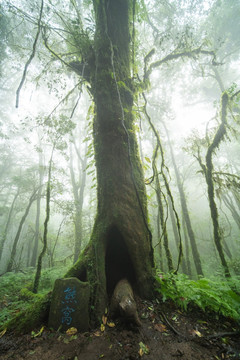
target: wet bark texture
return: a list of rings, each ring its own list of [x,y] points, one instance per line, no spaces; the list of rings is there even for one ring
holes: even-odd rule
[[[97,198],[98,202],[97,213],[90,243],[80,257],[78,261],[66,275],[78,277],[82,281],[89,281],[91,290],[90,299],[90,311],[92,320],[100,319],[115,287],[119,280],[127,278],[137,293],[143,297],[150,298],[153,293],[153,252],[151,244],[151,234],[148,227],[146,197],[144,181],[137,143],[133,128],[133,120],[132,111],[133,99],[130,76],[130,51],[129,10],[130,2],[126,0],[111,0],[109,1],[94,1],[94,5],[96,20],[96,33],[94,46],[95,60],[90,83],[95,102],[94,141],[97,176]]]
[[[215,200],[215,194],[213,176],[213,166],[212,157],[216,149],[220,143],[223,139],[226,133],[226,119],[227,113],[228,97],[227,93],[223,93],[222,98],[221,119],[221,123],[216,133],[212,142],[209,146],[206,155],[206,167],[204,172],[206,180],[208,193],[208,197],[210,210],[213,226],[213,230],[214,240],[224,271],[226,277],[230,277],[230,273],[225,257],[222,245],[222,239],[219,222],[219,218],[217,206]]]

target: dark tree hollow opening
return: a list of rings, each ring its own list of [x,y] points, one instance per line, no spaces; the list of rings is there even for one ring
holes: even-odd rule
[[[85,266],[81,271],[78,277],[80,281],[85,282],[87,282],[87,272]]]
[[[134,288],[136,282],[136,278],[134,268],[126,245],[124,239],[122,235],[116,227],[112,227],[109,232],[107,239],[107,244],[105,260],[105,267],[106,277],[107,293],[110,298],[118,281],[124,278],[127,278]]]

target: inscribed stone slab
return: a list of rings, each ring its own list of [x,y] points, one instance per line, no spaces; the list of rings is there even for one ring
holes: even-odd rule
[[[90,292],[89,283],[87,282],[82,282],[76,278],[68,278],[64,279],[58,279],[55,281],[50,310],[49,317],[48,326],[56,330],[60,328],[62,332],[65,331],[71,327],[75,327],[80,332],[88,330],[89,326],[89,317],[88,308]]]

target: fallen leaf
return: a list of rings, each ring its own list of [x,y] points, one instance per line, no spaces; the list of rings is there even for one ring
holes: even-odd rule
[[[105,331],[105,325],[103,324],[101,324],[101,329],[100,327],[102,333],[103,332]]]
[[[3,337],[7,330],[7,328],[6,328],[1,332],[0,333],[0,338]]]
[[[74,327],[70,327],[72,328],[69,328],[66,332],[67,335],[74,335],[79,331]]]
[[[149,354],[150,351],[147,345],[146,345],[142,342],[140,342],[139,345],[140,347],[139,352],[138,352],[140,356],[143,356],[145,354]]]
[[[108,327],[112,328],[115,327],[115,323],[111,322],[109,322],[107,323]]]
[[[144,354],[144,353],[142,349],[140,348],[139,352],[138,352],[141,358]]]
[[[197,330],[192,330],[191,333],[194,337],[195,336],[197,335],[198,337],[202,337],[202,334]]]
[[[160,332],[166,332],[167,330],[166,326],[163,324],[155,324],[154,326],[155,330],[159,331]]]
[[[35,333],[33,330],[31,334],[32,338],[37,338],[35,337],[41,336],[44,329],[44,326],[43,326],[38,333]]]
[[[107,318],[104,314],[102,317],[102,322],[105,326],[107,322]]]
[[[98,337],[103,335],[98,329],[94,334],[94,336],[97,336]]]
[[[70,337],[70,341],[75,340],[78,338],[77,335],[73,335]]]
[[[198,320],[196,321],[200,324],[208,324],[208,322],[203,320]]]

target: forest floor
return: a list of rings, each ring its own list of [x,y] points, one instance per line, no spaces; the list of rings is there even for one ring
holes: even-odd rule
[[[196,308],[190,309],[186,312],[180,311],[170,300],[163,303],[155,303],[138,300],[138,307],[143,327],[139,328],[131,324],[124,324],[119,318],[113,327],[106,326],[86,333],[66,334],[54,332],[47,328],[37,329],[33,333],[20,336],[6,333],[0,335],[0,359],[5,360],[9,359],[16,360],[96,360],[100,359],[125,360],[145,359],[150,360],[168,360],[179,359],[183,360],[232,359],[240,359],[240,337],[239,326],[230,319],[223,318],[211,313],[205,313]]]

